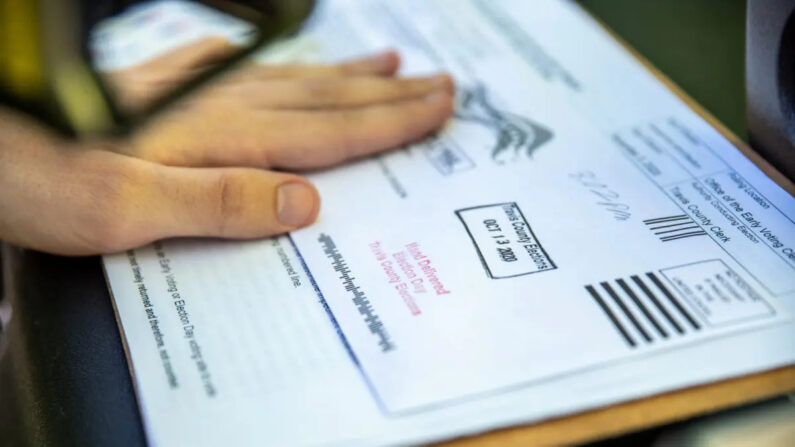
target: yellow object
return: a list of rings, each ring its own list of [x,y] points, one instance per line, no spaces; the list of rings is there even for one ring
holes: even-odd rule
[[[79,135],[98,133],[112,128],[114,123],[109,105],[104,96],[100,85],[82,55],[82,37],[80,32],[79,13],[74,1],[64,0],[0,0],[0,93],[9,96],[13,102],[38,111],[43,117],[66,126]]]
[[[39,22],[36,10],[36,3],[31,1],[11,0],[0,0],[0,83],[15,96],[27,99],[32,98],[40,98],[45,94],[46,88],[44,60],[39,29]]]

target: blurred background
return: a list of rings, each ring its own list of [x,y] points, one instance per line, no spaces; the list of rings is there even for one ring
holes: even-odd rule
[[[602,21],[679,86],[741,139],[747,141],[747,132],[745,110],[745,36],[746,0],[578,0],[580,4]]]

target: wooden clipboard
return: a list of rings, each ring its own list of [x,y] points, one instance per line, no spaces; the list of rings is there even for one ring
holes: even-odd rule
[[[795,364],[786,367],[704,385],[687,388],[528,425],[513,427],[438,444],[453,447],[514,446],[527,446],[573,444],[603,439],[687,419],[795,391]],[[761,170],[791,195],[795,195],[795,184],[772,166],[635,50],[603,22],[592,15],[598,23],[664,85],[724,136]]]

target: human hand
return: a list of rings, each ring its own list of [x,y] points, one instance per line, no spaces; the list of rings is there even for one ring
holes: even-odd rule
[[[396,54],[388,53],[376,57],[334,66],[250,66],[184,101],[125,141],[71,143],[6,109],[0,111],[0,240],[59,254],[80,255],[120,251],[159,239],[178,236],[208,236],[230,238],[256,238],[282,233],[312,223],[319,210],[319,194],[304,177],[260,168],[308,169],[332,165],[416,140],[441,126],[452,113],[452,83],[449,77],[402,79],[391,77],[399,66]]]
[[[327,166],[419,139],[440,126],[452,113],[454,85],[449,75],[413,78],[394,77],[401,61],[396,53],[390,51],[336,65],[264,65],[249,63],[211,84],[195,95],[186,98],[134,135],[129,144],[122,147],[125,154],[164,164],[182,166],[249,166],[265,168],[306,169]],[[203,69],[229,50],[223,40],[207,39],[146,63],[146,71],[134,66],[126,75],[116,74],[117,87],[129,104],[142,104],[191,74]]]

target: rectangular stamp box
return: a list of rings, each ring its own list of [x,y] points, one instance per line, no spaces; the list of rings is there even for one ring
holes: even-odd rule
[[[481,262],[488,276],[494,279],[509,278],[556,269],[557,267],[542,246],[515,202],[508,202],[461,209],[455,212],[463,224],[475,247]]]
[[[448,138],[437,137],[428,141],[424,151],[427,158],[442,176],[448,176],[459,172],[471,170],[475,168],[475,164],[455,142]]]

